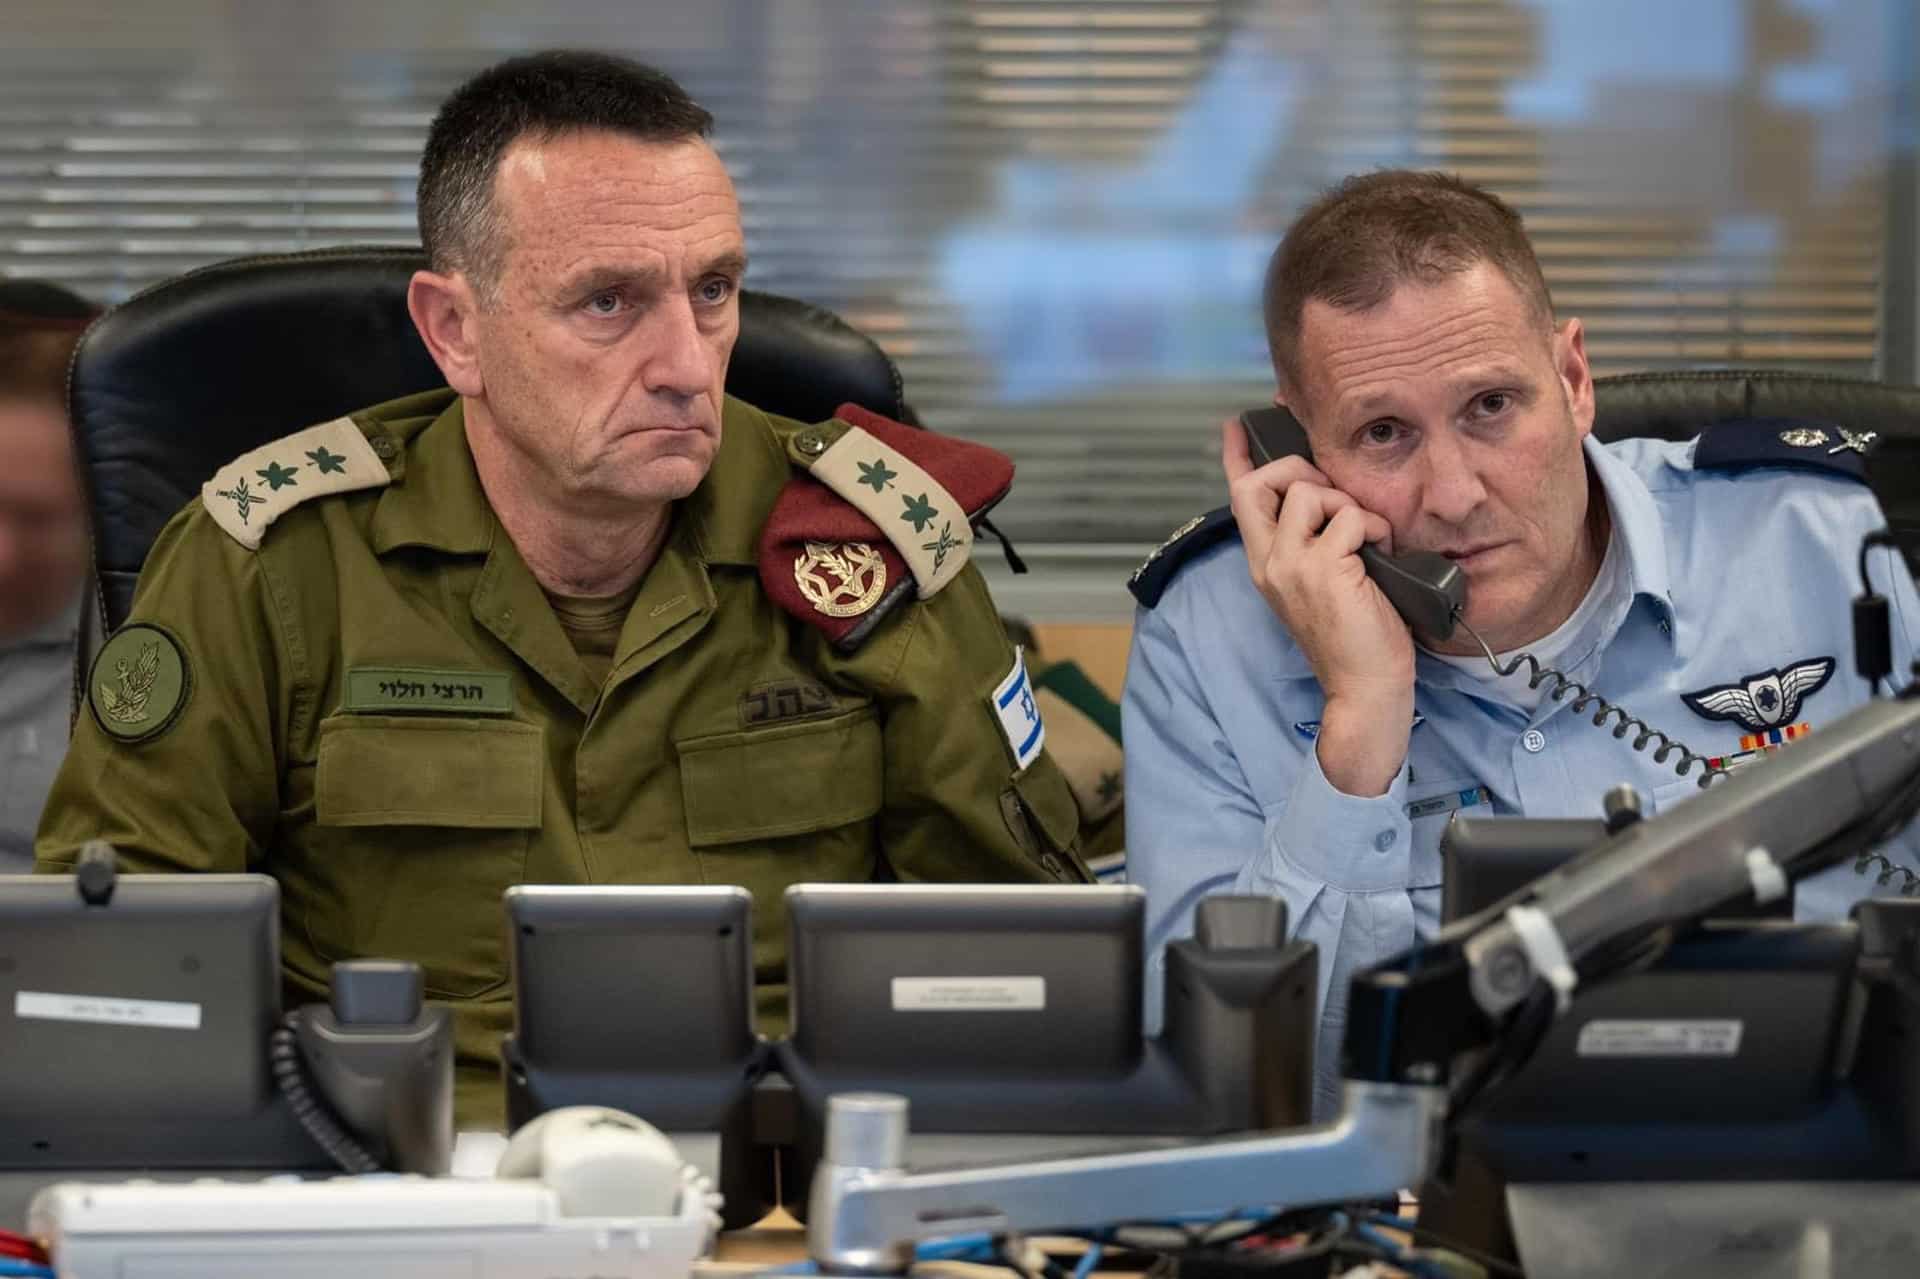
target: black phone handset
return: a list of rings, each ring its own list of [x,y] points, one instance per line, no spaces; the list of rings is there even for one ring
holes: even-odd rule
[[[1502,663],[1482,637],[1464,620],[1468,582],[1456,563],[1437,553],[1417,551],[1391,557],[1369,543],[1362,546],[1360,556],[1370,578],[1413,629],[1428,639],[1449,640],[1457,626],[1478,644],[1495,672],[1504,679],[1526,666],[1529,689],[1551,680],[1548,696],[1558,702],[1572,694],[1571,710],[1578,714],[1593,706],[1592,724],[1605,727],[1611,718],[1613,737],[1620,739],[1635,731],[1632,749],[1643,752],[1657,738],[1653,759],[1660,765],[1677,752],[1676,774],[1684,777],[1695,762],[1703,765],[1699,785],[1703,788],[1724,771],[1673,738],[1633,716],[1581,684],[1523,652]],[[1298,455],[1312,460],[1305,431],[1288,410],[1270,408],[1244,411],[1239,417],[1254,465],[1264,465],[1285,456]]]

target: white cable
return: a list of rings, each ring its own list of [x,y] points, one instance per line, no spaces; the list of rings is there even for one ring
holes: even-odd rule
[[[1745,860],[1750,879],[1755,902],[1763,905],[1784,897],[1788,890],[1788,880],[1782,869],[1764,846],[1758,846],[1748,851]]]
[[[1555,927],[1547,915],[1537,907],[1518,905],[1507,910],[1505,917],[1536,970],[1555,990],[1556,1013],[1564,1013],[1570,1005],[1571,994],[1579,980]]]

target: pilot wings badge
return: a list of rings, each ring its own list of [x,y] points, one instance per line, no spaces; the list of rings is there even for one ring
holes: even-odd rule
[[[1740,681],[1682,694],[1683,703],[1708,720],[1735,722],[1755,732],[1793,723],[1803,700],[1826,684],[1835,669],[1834,657],[1820,657],[1743,677]]]

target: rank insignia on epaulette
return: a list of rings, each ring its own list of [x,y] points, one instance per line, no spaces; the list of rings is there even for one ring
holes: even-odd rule
[[[889,421],[853,405],[842,405],[833,420],[795,433],[788,445],[789,459],[806,473],[795,475],[781,492],[762,532],[758,552],[761,580],[769,595],[790,613],[826,631],[838,648],[856,648],[880,621],[909,596],[927,599],[939,593],[966,568],[974,538],[973,525],[1011,488],[1012,461],[993,449]]]
[[[1798,427],[1780,431],[1779,436],[1781,442],[1795,448],[1818,448],[1833,443],[1826,451],[1830,454],[1838,454],[1847,451],[1864,454],[1878,438],[1878,433],[1873,431],[1852,431],[1836,426],[1832,436],[1826,429],[1818,427]]]
[[[1174,577],[1187,561],[1229,537],[1237,536],[1238,530],[1229,507],[1221,507],[1184,522],[1143,560],[1129,577],[1127,587],[1141,605],[1147,608],[1154,608]]]
[[[257,549],[267,528],[284,513],[315,497],[385,485],[390,479],[389,469],[356,423],[347,416],[303,430],[251,451],[224,466],[201,487],[202,506],[223,530],[249,549]]]
[[[1169,536],[1143,559],[1129,577],[1129,585],[1137,584],[1140,579],[1169,548],[1204,522],[1207,516],[1203,514],[1195,516],[1175,528]]]
[[[1693,464],[1696,471],[1737,471],[1770,465],[1825,471],[1863,480],[1865,476],[1864,456],[1880,441],[1878,431],[1848,428],[1833,422],[1795,418],[1770,417],[1731,420],[1715,423],[1703,431],[1694,445]]]

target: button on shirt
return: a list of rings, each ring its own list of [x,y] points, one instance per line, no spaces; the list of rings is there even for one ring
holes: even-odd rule
[[[1500,680],[1417,653],[1414,721],[1406,761],[1384,797],[1360,798],[1338,792],[1321,773],[1314,748],[1324,700],[1303,655],[1252,584],[1242,544],[1231,539],[1197,555],[1137,619],[1123,703],[1131,878],[1148,894],[1151,1020],[1156,1020],[1165,943],[1191,934],[1194,904],[1209,893],[1274,893],[1286,900],[1292,932],[1320,946],[1321,1017],[1316,1108],[1333,1106],[1350,977],[1408,948],[1437,929],[1440,907],[1440,838],[1450,814],[1600,817],[1603,792],[1620,781],[1635,785],[1653,813],[1698,793],[1699,765],[1683,779],[1645,753],[1557,701],[1503,691]],[[1704,717],[1681,697],[1824,658],[1832,671],[1777,728],[1808,724],[1815,733],[1872,695],[1853,667],[1851,609],[1861,537],[1885,521],[1866,486],[1841,476],[1789,468],[1696,472],[1693,442],[1634,440],[1603,446],[1589,439],[1584,447],[1625,555],[1625,585],[1595,610],[1591,634],[1573,639],[1555,661],[1568,675],[1704,756],[1735,757],[1754,728]],[[1840,919],[1860,896],[1898,892],[1842,863],[1796,886],[1796,912],[1804,919]],[[1908,670],[1920,635],[1920,605],[1906,571],[1889,552],[1870,558],[1875,587],[1893,598],[1894,670]],[[1909,830],[1886,855],[1919,870]]]
[[[18,638],[0,641],[0,874],[29,873],[33,864],[33,838],[45,799],[67,748],[80,605],[78,597],[63,614]]]

